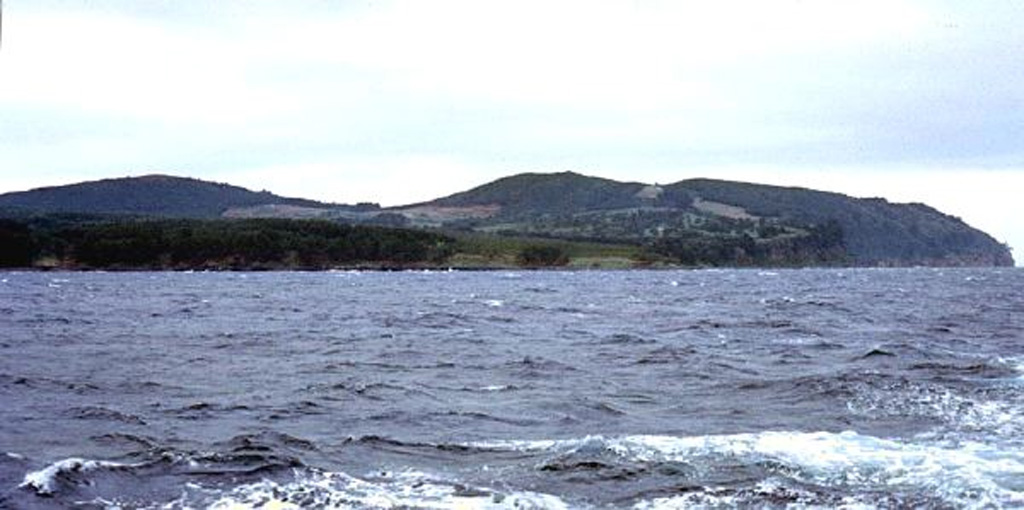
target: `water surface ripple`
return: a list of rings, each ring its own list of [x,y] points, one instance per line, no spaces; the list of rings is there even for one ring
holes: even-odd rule
[[[1017,269],[773,270],[769,271],[185,273],[0,273],[0,507],[19,508],[611,508],[844,507],[1007,508],[1024,506],[1024,271]]]

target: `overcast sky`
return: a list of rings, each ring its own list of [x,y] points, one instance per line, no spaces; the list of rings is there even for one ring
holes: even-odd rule
[[[1003,0],[768,0],[372,1],[6,0],[0,51],[0,192],[103,178],[163,172],[336,202],[374,201],[392,205],[436,198],[515,173],[572,171],[620,180],[667,183],[697,176],[801,186],[933,205],[1017,247],[1016,259],[1024,259],[1024,20],[1024,1]]]

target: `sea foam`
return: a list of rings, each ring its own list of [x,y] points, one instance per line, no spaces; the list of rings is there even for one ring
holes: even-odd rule
[[[476,447],[531,452],[550,452],[555,455],[571,455],[578,452],[589,454],[602,451],[630,462],[676,462],[700,465],[713,465],[729,458],[744,465],[777,465],[779,473],[803,483],[835,488],[880,490],[907,489],[925,492],[956,506],[972,507],[1024,505],[1024,452],[975,442],[961,441],[956,447],[911,443],[868,436],[849,431],[837,433],[817,432],[769,431],[757,433],[680,437],[675,436],[641,435],[614,437],[590,436],[578,439],[523,441],[496,441],[471,444]],[[694,500],[664,500],[666,509]]]
[[[495,509],[569,509],[569,505],[557,497],[528,491],[505,493],[475,488],[434,479],[423,473],[412,471],[381,475],[374,479],[361,479],[342,473],[298,473],[294,482],[282,483],[267,480],[237,487],[223,494],[206,494],[196,498],[196,494],[170,504],[171,508],[199,506],[220,510],[243,508],[270,508],[285,509],[316,508],[358,508]]]
[[[84,473],[100,469],[132,467],[132,465],[113,462],[75,458],[69,458],[54,463],[40,470],[27,473],[19,487],[33,490],[40,495],[53,495],[57,490],[59,476],[74,473]]]

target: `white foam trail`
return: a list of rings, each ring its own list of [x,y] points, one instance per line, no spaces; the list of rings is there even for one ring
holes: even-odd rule
[[[785,466],[785,474],[806,483],[853,489],[868,488],[879,490],[909,487],[924,491],[958,506],[972,507],[1024,505],[1024,451],[965,441],[953,447],[909,443],[866,436],[850,431],[840,433],[770,431],[758,433],[683,437],[646,435],[611,438],[591,436],[580,439],[537,441],[504,441],[473,443],[477,447],[523,451],[549,451],[560,454],[584,451],[605,451],[633,462],[720,462],[719,457],[739,458],[744,465],[768,461]],[[667,506],[688,501],[680,500]]]
[[[57,491],[57,477],[62,473],[74,473],[87,472],[103,468],[110,468],[131,467],[132,465],[104,461],[90,460],[79,458],[69,458],[54,463],[40,470],[26,474],[19,487],[33,489],[38,495],[52,495]]]
[[[768,505],[761,505],[749,498],[741,497],[724,490],[716,489],[710,489],[700,492],[694,492],[679,496],[659,498],[634,504],[633,510],[684,510],[707,509],[740,508],[756,508]],[[848,497],[843,499],[839,502],[826,505],[816,504],[812,502],[804,503],[788,503],[785,508],[789,510],[821,510],[825,509],[838,510],[874,510],[880,508],[878,505]],[[754,491],[754,500],[759,495],[768,500],[772,499],[773,494],[769,488]]]
[[[569,509],[568,505],[557,497],[531,492],[518,492],[505,494],[479,489],[470,490],[434,480],[424,474],[416,472],[403,472],[375,481],[362,480],[343,473],[324,473],[303,476],[291,483],[279,484],[268,480],[239,487],[211,502],[203,502],[204,507],[219,510],[255,507],[285,509],[314,508],[379,508],[383,509],[406,508],[445,509]]]
[[[1007,402],[993,401],[981,401],[963,396],[944,388],[918,385],[913,385],[900,389],[899,393],[870,390],[865,390],[847,404],[848,409],[854,413],[866,416],[923,416],[939,419],[947,423],[952,429],[962,431],[982,431],[1004,437],[1010,437],[1019,435],[1022,418],[1022,409],[1018,406]]]

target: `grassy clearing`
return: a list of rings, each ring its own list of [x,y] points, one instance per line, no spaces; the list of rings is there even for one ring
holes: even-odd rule
[[[447,233],[455,238],[454,253],[446,262],[455,267],[514,267],[519,265],[518,257],[525,249],[538,246],[556,248],[566,255],[568,259],[567,268],[631,268],[645,265],[650,262],[650,256],[642,247],[633,245],[575,241],[545,238],[527,237],[513,237],[498,235],[475,233]]]

